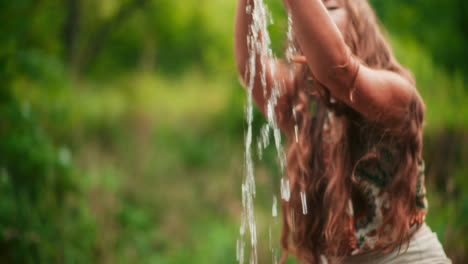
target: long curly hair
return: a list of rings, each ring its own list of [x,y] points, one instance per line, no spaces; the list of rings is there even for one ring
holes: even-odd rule
[[[289,100],[295,111],[295,120],[298,127],[297,138],[290,136],[287,153],[287,176],[290,182],[290,200],[282,202],[283,228],[281,238],[283,253],[281,263],[285,262],[289,252],[303,263],[319,263],[322,256],[328,259],[338,261],[349,255],[356,243],[353,227],[349,219],[349,201],[353,201],[353,206],[359,206],[359,200],[353,196],[354,171],[358,163],[377,155],[374,150],[377,145],[384,144],[398,146],[398,157],[395,161],[395,172],[385,190],[388,194],[390,206],[384,215],[382,224],[377,231],[377,241],[386,241],[384,254],[400,248],[410,239],[410,217],[415,212],[416,182],[418,170],[417,164],[422,158],[422,126],[424,118],[425,107],[420,99],[414,96],[401,127],[391,129],[378,122],[371,122],[343,103],[332,98],[328,90],[320,84],[311,79],[311,73],[305,65],[296,78],[294,95]],[[398,73],[414,84],[414,80],[411,73],[397,62],[388,43],[381,32],[379,23],[367,0],[344,0],[349,22],[344,38],[354,55],[365,65],[372,68],[389,70]],[[303,198],[307,201],[307,214],[303,214]],[[300,52],[298,45],[293,41],[286,44],[294,47]]]

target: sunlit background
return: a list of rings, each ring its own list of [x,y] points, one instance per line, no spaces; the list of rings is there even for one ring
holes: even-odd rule
[[[244,148],[244,118],[245,92],[238,82],[232,48],[235,0],[14,0],[0,3],[0,263],[236,263],[236,241],[239,235]],[[427,107],[425,134],[425,153],[430,210],[426,221],[437,234],[454,263],[468,263],[468,53],[468,3],[464,0],[375,0],[371,1],[384,25],[400,62],[413,71]],[[259,240],[259,263],[271,263],[270,243],[277,244],[280,219],[271,218],[272,198],[279,190],[279,174],[273,149],[260,161],[256,160],[257,197],[255,201]],[[265,0],[272,12],[274,23],[269,27],[277,56],[283,55],[286,26],[285,14],[280,0]],[[265,119],[256,111],[254,128],[256,132]],[[275,231],[270,240],[269,227]]]

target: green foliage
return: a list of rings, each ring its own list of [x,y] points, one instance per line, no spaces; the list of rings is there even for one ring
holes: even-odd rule
[[[50,137],[43,128],[38,117],[28,103],[21,104],[11,96],[0,104],[0,118],[2,122],[0,129],[0,178],[0,191],[2,195],[0,202],[0,232],[2,236],[0,240],[0,260],[4,263],[27,263],[86,262],[91,261],[94,231],[92,219],[83,205],[83,199],[80,186],[76,181],[79,175],[73,168],[71,152],[65,145],[61,146],[53,143]],[[77,221],[75,225],[69,225],[69,221]]]
[[[456,0],[436,1],[432,0],[390,1],[371,0],[370,2],[374,5],[380,18],[384,24],[393,34],[397,34],[403,37],[413,39],[420,43],[424,43],[425,47],[429,50],[436,62],[440,63],[450,71],[462,70],[465,77],[468,75],[468,66],[465,59],[467,57],[466,44],[468,41],[468,4],[463,0]]]

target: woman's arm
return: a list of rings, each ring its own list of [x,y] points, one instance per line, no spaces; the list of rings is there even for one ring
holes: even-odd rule
[[[315,79],[328,88],[334,97],[344,102],[370,120],[383,122],[390,125],[397,125],[406,117],[408,108],[413,95],[417,93],[413,84],[399,74],[384,70],[376,70],[362,65],[357,58],[353,57],[338,28],[330,17],[322,0],[282,0],[294,20],[293,28],[306,59],[307,64],[314,75]],[[415,97],[420,100],[419,96]]]
[[[284,84],[279,87],[281,89],[275,110],[276,115],[279,128],[288,135],[294,125],[292,125],[291,114],[292,110],[288,100],[291,95],[293,87],[293,81],[294,77],[291,76],[288,65],[284,61],[273,58],[268,58],[269,62],[265,63],[267,69],[264,69],[266,80],[266,89],[265,94],[260,75],[256,74],[252,90],[252,96],[256,104],[265,117],[267,117],[267,103],[275,84],[275,80]],[[238,3],[235,21],[234,46],[234,51],[237,68],[243,84],[246,89],[248,84],[246,73],[249,61],[249,50],[247,40],[249,34],[250,26],[252,22],[252,16],[246,12],[246,8],[247,0],[239,0]],[[260,55],[257,54],[255,60],[255,70],[259,73],[261,69],[261,62]],[[275,67],[274,76],[272,72],[271,63]],[[260,35],[258,41],[261,41],[262,37]],[[254,1],[250,1],[253,6]]]

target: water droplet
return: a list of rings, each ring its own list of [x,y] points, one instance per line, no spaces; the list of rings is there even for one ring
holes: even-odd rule
[[[300,192],[302,207],[302,211],[304,215],[307,215],[308,212],[307,207],[307,202],[306,193],[302,191]]]
[[[281,196],[283,200],[288,201],[290,200],[290,190],[289,179],[283,177],[282,179],[281,177]]]
[[[278,213],[277,212],[277,200],[276,196],[273,196],[273,200],[272,211],[272,215],[273,217],[277,217]]]
[[[298,126],[297,123],[294,127],[295,133],[295,138],[297,144],[298,142]]]

